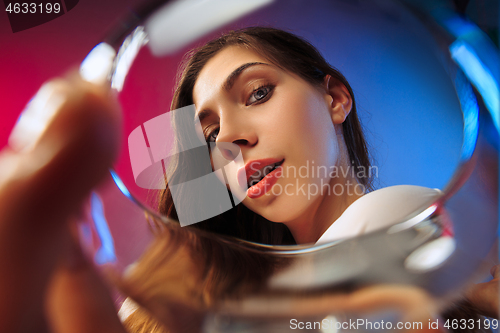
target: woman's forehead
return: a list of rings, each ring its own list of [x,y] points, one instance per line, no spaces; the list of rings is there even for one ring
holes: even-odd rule
[[[222,90],[229,76],[244,64],[257,63],[271,64],[267,59],[255,51],[251,49],[240,46],[229,46],[220,51],[207,62],[200,72],[194,86],[193,93],[193,100],[195,104],[202,101],[207,95]]]

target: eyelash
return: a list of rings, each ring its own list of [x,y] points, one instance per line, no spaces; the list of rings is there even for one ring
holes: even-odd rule
[[[275,86],[269,83],[266,83],[261,85],[257,88],[253,90],[249,98],[247,99],[246,104],[247,106],[262,103],[268,100],[271,96],[274,90]],[[264,89],[267,89],[267,92],[265,96],[258,100],[252,103],[249,102],[250,98],[254,96],[256,92],[261,91]]]
[[[205,129],[205,133],[204,133],[206,140],[207,143],[215,142],[216,138],[216,137],[211,140],[210,141],[211,135],[212,137],[215,133],[217,135],[219,132],[219,127],[214,128],[216,129],[211,130],[209,129],[213,126],[209,126]]]
[[[263,103],[269,99],[274,91],[275,85],[269,84],[270,83],[266,83],[253,90],[250,96],[247,100],[246,102],[246,106],[255,105]],[[214,134],[218,135],[219,131],[219,127],[214,128],[216,129],[211,130],[209,129],[213,126],[208,126],[205,130],[204,132],[207,144],[208,143],[215,142],[216,140],[216,136],[215,138],[211,138]],[[254,102],[249,102],[251,97],[252,97],[256,94],[254,93],[266,89],[267,89],[266,95],[260,98],[262,99],[257,100]]]

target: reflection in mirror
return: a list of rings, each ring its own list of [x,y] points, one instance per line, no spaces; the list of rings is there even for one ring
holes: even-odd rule
[[[117,52],[112,67],[100,63],[101,73],[84,75],[100,78],[111,67],[111,85],[117,92],[125,114],[123,150],[109,181],[93,195],[88,215],[87,240],[97,239],[96,262],[113,266],[115,283],[129,297],[120,311],[133,332],[162,323],[172,331],[259,331],[259,326],[285,325],[277,319],[299,317],[320,320],[331,314],[339,322],[360,311],[374,311],[380,308],[401,308],[399,315],[413,314],[415,319],[426,320],[458,296],[459,287],[471,282],[472,272],[484,270],[485,260],[494,242],[496,210],[490,199],[473,208],[467,198],[484,190],[478,173],[493,179],[492,164],[484,170],[474,169],[472,157],[478,134],[478,114],[484,108],[464,74],[443,50],[453,41],[431,21],[420,21],[400,2],[371,2],[319,1],[312,4],[301,1],[256,2],[251,9],[234,2],[233,13],[211,23],[204,20],[174,34],[176,10],[197,18],[207,3],[185,1],[162,6],[143,24],[111,43]],[[468,222],[481,206],[481,227],[472,230]],[[464,270],[471,271],[449,280],[449,273]],[[402,297],[405,292],[415,296],[412,300]],[[211,11],[225,1],[214,1]],[[478,237],[475,241],[465,238],[466,234]],[[486,149],[485,157],[497,152]],[[161,33],[168,26],[170,34]]]

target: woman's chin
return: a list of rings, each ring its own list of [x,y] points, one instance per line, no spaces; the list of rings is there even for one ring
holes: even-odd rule
[[[251,199],[247,197],[243,202],[246,207],[263,217],[272,222],[281,223],[285,223],[293,220],[300,216],[308,207],[303,205],[304,200],[299,200],[302,198],[295,198],[298,200],[293,200],[294,198],[281,196],[265,195],[257,199]]]

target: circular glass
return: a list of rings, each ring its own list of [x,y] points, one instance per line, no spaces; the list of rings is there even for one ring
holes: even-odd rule
[[[231,297],[271,295],[276,291],[290,295],[298,291],[333,292],[336,288],[357,287],[372,283],[407,283],[423,287],[437,296],[447,296],[468,281],[468,276],[457,277],[454,286],[444,283],[443,277],[460,264],[477,269],[494,242],[495,208],[490,205],[475,207],[464,203],[470,195],[489,190],[483,186],[467,187],[468,176],[475,174],[473,156],[477,144],[480,110],[488,110],[467,70],[467,44],[443,28],[444,18],[426,8],[414,8],[410,2],[386,1],[229,1],[197,1],[155,2],[138,9],[133,17],[92,50],[81,66],[82,76],[91,81],[106,78],[116,92],[123,110],[124,125],[122,150],[107,183],[92,194],[87,211],[87,223],[82,226],[82,237],[94,247],[94,260],[123,276],[118,285],[127,293],[165,322],[168,306],[155,311],[152,299],[165,293],[167,300],[173,291],[136,286],[158,283],[162,276],[174,286],[183,279],[165,272],[178,260],[202,267],[210,263],[213,271],[233,276],[238,260],[221,264],[207,254],[228,249],[234,256],[248,260],[247,270],[252,271],[252,263],[263,272],[244,275],[235,293],[211,291],[211,301],[203,303],[208,308]],[[258,210],[248,201],[268,195],[283,200],[289,194],[275,192],[282,178],[275,174],[287,166],[292,156],[319,149],[323,141],[310,139],[327,137],[322,127],[308,127],[308,117],[297,131],[289,118],[307,111],[288,102],[298,95],[282,94],[289,115],[277,117],[256,111],[243,122],[235,112],[223,120],[221,110],[236,93],[227,93],[236,86],[246,107],[263,105],[281,92],[273,81],[272,73],[284,73],[306,87],[311,86],[265,51],[260,54],[247,45],[241,56],[249,54],[260,59],[234,70],[225,80],[225,90],[207,90],[219,94],[207,104],[194,86],[186,96],[173,95],[177,84],[186,80],[178,74],[187,63],[186,53],[229,31],[257,26],[282,29],[308,41],[342,74],[352,89],[347,95],[351,96],[367,142],[372,164],[364,169],[328,168],[310,155],[294,165],[297,173],[285,175],[289,181],[316,178],[324,166],[328,178],[370,178],[371,185],[364,184],[361,193],[402,185],[441,190],[419,196],[402,210],[391,207],[384,227],[358,236],[320,244],[289,245],[231,237],[225,226],[217,227],[213,219],[233,211]],[[249,165],[247,147],[252,145],[252,133],[274,138],[284,155],[259,160],[253,167]],[[214,70],[197,73],[207,87],[220,83],[220,74],[234,65],[233,57],[211,63]],[[477,215],[479,208],[483,217],[481,227],[473,231],[464,219]],[[304,191],[307,199],[319,197],[310,180]],[[472,233],[483,240],[480,249],[464,235]],[[229,140],[228,128],[238,128],[240,136]],[[209,329],[222,330],[211,316]],[[184,277],[196,276],[197,269],[190,267]],[[238,117],[233,127],[221,126]],[[451,11],[446,16],[459,20]],[[234,214],[234,225],[241,222]]]

